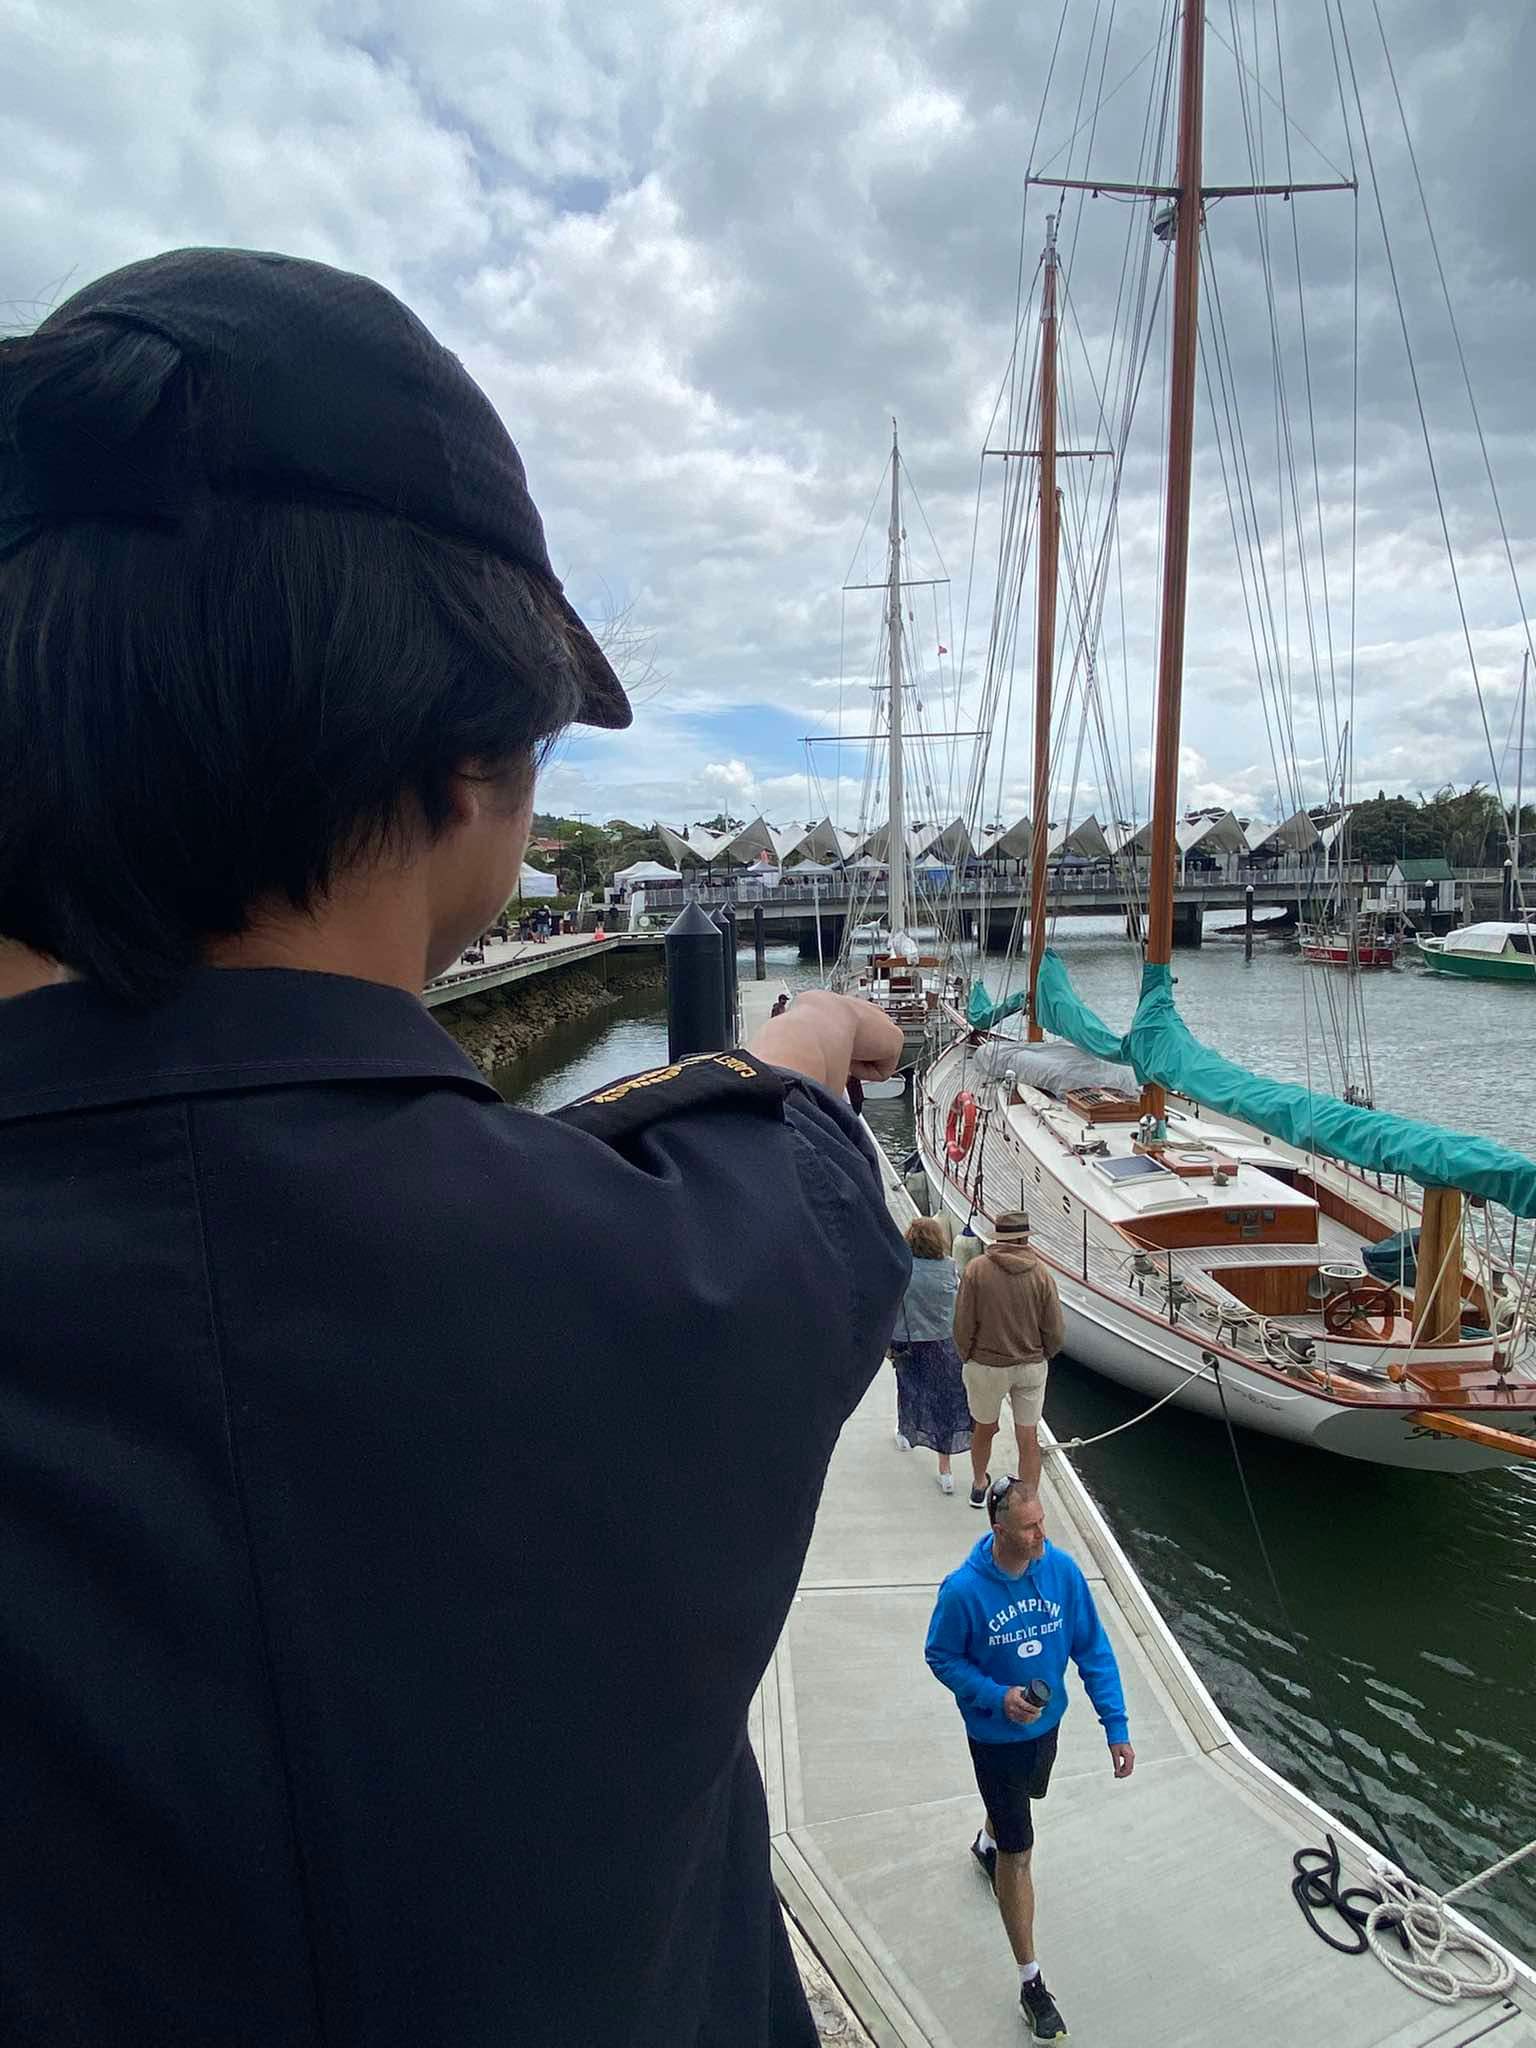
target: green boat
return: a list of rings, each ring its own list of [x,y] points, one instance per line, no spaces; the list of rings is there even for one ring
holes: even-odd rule
[[[1423,964],[1432,972],[1475,979],[1519,983],[1536,987],[1536,931],[1527,923],[1483,922],[1454,930],[1442,938],[1420,937],[1416,947]]]

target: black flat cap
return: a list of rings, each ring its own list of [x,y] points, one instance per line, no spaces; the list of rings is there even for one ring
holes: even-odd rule
[[[395,296],[372,280],[311,261],[265,252],[196,248],[173,251],[127,266],[84,287],[49,315],[43,330],[84,317],[105,318],[154,332],[175,344],[209,384],[221,414],[220,461],[241,481],[266,491],[363,503],[450,536],[475,542],[537,574],[559,595],[586,675],[580,717],[589,725],[622,729],[633,715],[619,680],[589,631],[562,594],[517,449],[487,398],[461,364]],[[29,507],[0,490],[0,539],[11,546],[39,524]]]

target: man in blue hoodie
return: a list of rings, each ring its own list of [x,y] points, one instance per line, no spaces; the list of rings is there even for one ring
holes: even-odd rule
[[[1117,1662],[1080,1566],[1046,1540],[1044,1508],[1036,1491],[1007,1476],[991,1484],[987,1504],[992,1530],[940,1587],[926,1642],[926,1662],[959,1703],[986,1815],[971,1851],[990,1877],[1020,1972],[1020,2004],[1034,2040],[1061,2043],[1067,2038],[1065,2025],[1039,1970],[1033,1943],[1032,1801],[1045,1796],[1056,1752],[1059,1725],[1067,1704],[1066,1671],[1073,1659],[1107,1736],[1115,1779],[1129,1778],[1135,1764]]]

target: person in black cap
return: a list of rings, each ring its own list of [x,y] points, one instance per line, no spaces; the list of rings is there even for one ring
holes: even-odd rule
[[[0,1443],[0,1783],[11,1877],[0,1906],[6,2048],[486,2048],[600,2040],[612,2048],[812,2048],[815,2037],[770,1886],[763,1792],[745,1735],[747,1709],[793,1596],[832,1443],[882,1357],[909,1264],[842,1088],[895,1067],[900,1035],[870,1006],[807,994],[751,1046],[617,1081],[553,1118],[509,1110],[419,1000],[516,891],[539,755],[568,724],[627,725],[624,691],[556,580],[516,448],[466,371],[395,298],[370,281],[278,255],[191,249],[130,266],[78,292],[31,335],[0,344]],[[494,1314],[508,1273],[580,1260],[585,1278],[512,1320]]]

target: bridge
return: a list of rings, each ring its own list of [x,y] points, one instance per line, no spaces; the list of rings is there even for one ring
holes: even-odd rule
[[[888,899],[885,877],[866,873],[849,880],[837,874],[806,880],[788,871],[774,884],[755,878],[714,879],[644,890],[645,917],[664,924],[692,899],[713,910],[728,904],[736,910],[745,936],[761,906],[766,936],[782,942],[793,937],[805,959],[818,957],[818,920],[822,954],[837,952],[850,914],[860,921],[882,917]],[[1175,886],[1174,944],[1200,946],[1205,914],[1212,912],[1280,911],[1266,923],[1294,924],[1338,887],[1358,901],[1383,889],[1384,869],[1347,864],[1233,862],[1215,874],[1186,868]],[[1029,901],[1028,877],[1019,873],[919,890],[919,920],[928,906],[940,903],[957,920],[962,937],[979,942],[988,952],[1005,949]],[[1050,915],[1130,919],[1126,881],[1100,862],[1081,868],[1061,867],[1050,874],[1047,902]],[[1501,870],[1456,870],[1457,917],[1435,911],[1428,919],[1420,900],[1400,904],[1418,925],[1446,929],[1462,916],[1500,916]],[[1145,875],[1136,882],[1144,896]]]
[[[644,890],[645,916],[666,921],[693,898],[711,910],[728,904],[736,910],[745,934],[761,907],[766,935],[776,940],[795,939],[803,957],[817,958],[819,921],[821,951],[836,953],[850,914],[860,921],[882,916],[888,894],[884,877],[858,877],[852,886],[836,875],[809,882],[786,875],[774,886],[747,878]],[[1202,921],[1206,912],[1228,910],[1242,917],[1250,900],[1256,911],[1280,909],[1284,922],[1294,922],[1303,907],[1329,886],[1313,867],[1298,867],[1253,874],[1185,879],[1175,891],[1175,944],[1197,946],[1202,942]],[[1005,949],[1030,896],[1027,876],[1013,876],[974,881],[936,893],[919,890],[919,920],[924,920],[924,906],[941,901],[966,939],[979,940],[987,951]],[[1053,874],[1047,900],[1051,915],[1128,919],[1126,888],[1108,872],[1066,870]]]

